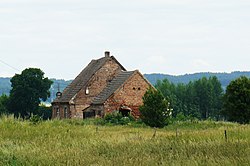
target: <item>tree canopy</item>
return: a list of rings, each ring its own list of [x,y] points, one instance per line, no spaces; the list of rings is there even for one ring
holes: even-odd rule
[[[10,113],[14,113],[15,117],[21,115],[22,118],[29,117],[38,110],[38,106],[39,106],[41,100],[46,100],[50,95],[50,94],[49,90],[52,83],[47,77],[44,77],[44,72],[39,69],[35,68],[29,68],[24,70],[21,74],[15,74],[15,75],[11,80],[12,85],[12,90],[10,91],[9,106],[8,105]]]
[[[186,84],[180,83],[176,85],[170,82],[166,79],[157,82],[156,87],[159,90],[163,93],[164,97],[169,98],[170,103],[170,107],[173,108],[173,116],[175,117],[179,114],[181,114],[187,117],[187,116],[195,118],[202,119],[213,118],[218,119],[219,114],[222,106],[222,100],[223,90],[220,83],[216,77],[212,77],[208,78],[204,77],[200,79]]]
[[[164,97],[161,92],[151,88],[152,89],[147,90],[147,91],[143,97],[143,105],[138,109],[140,109],[141,117],[142,121],[147,125],[151,126],[152,127],[159,127],[159,128],[163,127],[168,124],[167,123],[168,118],[170,115],[169,103]]]
[[[244,76],[241,77],[231,82],[228,86],[224,97],[224,101],[222,113],[225,117],[226,115],[227,120],[231,121],[235,121],[241,123],[249,123],[250,119],[250,79]]]

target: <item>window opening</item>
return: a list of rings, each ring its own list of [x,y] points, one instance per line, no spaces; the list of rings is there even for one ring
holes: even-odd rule
[[[132,110],[128,107],[126,106],[121,106],[120,110],[119,108],[119,113],[121,113],[123,117],[128,117],[130,114]]]
[[[85,94],[88,95],[89,93],[89,88],[87,87],[85,91]]]
[[[58,106],[56,109],[56,116],[59,117],[60,115],[60,111]]]
[[[64,117],[67,118],[68,118],[68,111],[67,107],[64,107]]]

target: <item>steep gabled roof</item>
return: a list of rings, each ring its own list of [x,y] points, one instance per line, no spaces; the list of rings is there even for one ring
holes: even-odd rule
[[[92,60],[81,72],[72,82],[72,83],[67,86],[64,90],[61,97],[54,100],[53,103],[56,102],[70,102],[71,99],[84,87],[85,87],[88,82],[92,77],[107,61],[111,59],[115,61],[120,66],[122,70],[127,70],[112,56],[110,57],[104,57],[96,60]]]
[[[110,96],[126,82],[136,71],[122,71],[119,75],[115,77],[112,81],[108,83],[107,87],[93,100],[92,104],[103,104]]]

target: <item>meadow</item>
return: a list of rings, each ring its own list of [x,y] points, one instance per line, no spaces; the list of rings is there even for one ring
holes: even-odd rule
[[[52,120],[45,121],[35,124],[29,121],[16,120],[12,117],[3,116],[0,120],[0,165],[98,165],[141,165],[145,166],[164,165],[243,165],[250,165],[250,125],[240,125],[235,123],[206,121],[197,121],[177,122],[161,129],[150,128],[143,125],[136,125],[132,124],[124,126],[98,125],[92,121],[72,120]]]

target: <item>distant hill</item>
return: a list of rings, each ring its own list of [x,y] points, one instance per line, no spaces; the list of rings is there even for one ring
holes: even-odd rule
[[[53,101],[56,95],[56,91],[57,93],[59,88],[61,92],[62,91],[63,91],[69,83],[71,83],[72,80],[64,81],[66,80],[60,79],[49,79],[53,81],[53,83],[50,89],[51,95],[51,97],[47,99],[47,103],[48,101],[49,103]],[[0,76],[0,97],[3,94],[9,95],[9,93],[11,89],[11,84],[10,79],[12,78],[1,78]]]
[[[178,83],[182,83],[186,84],[190,82],[191,81],[197,80],[203,77],[205,77],[216,76],[219,80],[221,83],[223,88],[225,89],[228,84],[233,80],[241,76],[246,76],[250,78],[250,72],[245,72],[235,71],[237,72],[227,73],[212,73],[208,72],[191,74],[180,75],[176,76],[164,74],[145,74],[144,76],[154,85],[157,81],[158,80],[167,79],[172,82],[176,84]],[[66,87],[73,80],[68,80],[66,81],[62,79],[50,79],[54,82],[50,89],[51,93],[51,97],[46,101],[51,103],[54,99],[58,90],[58,87],[62,92]],[[9,94],[11,87],[10,78],[1,78],[0,76],[0,95],[5,94],[9,95]]]
[[[172,82],[176,84],[178,83],[182,83],[186,84],[190,82],[191,81],[197,80],[203,77],[207,77],[207,78],[211,76],[216,76],[221,83],[223,88],[225,89],[228,84],[233,80],[241,76],[246,76],[250,78],[250,72],[246,72],[234,71],[236,72],[226,73],[214,73],[208,72],[200,73],[188,74],[175,76],[171,75],[163,74],[145,74],[144,76],[154,85],[157,81],[158,80],[167,79]]]
[[[9,92],[11,88],[10,78],[4,78],[0,77],[0,95],[5,94],[9,95]]]

